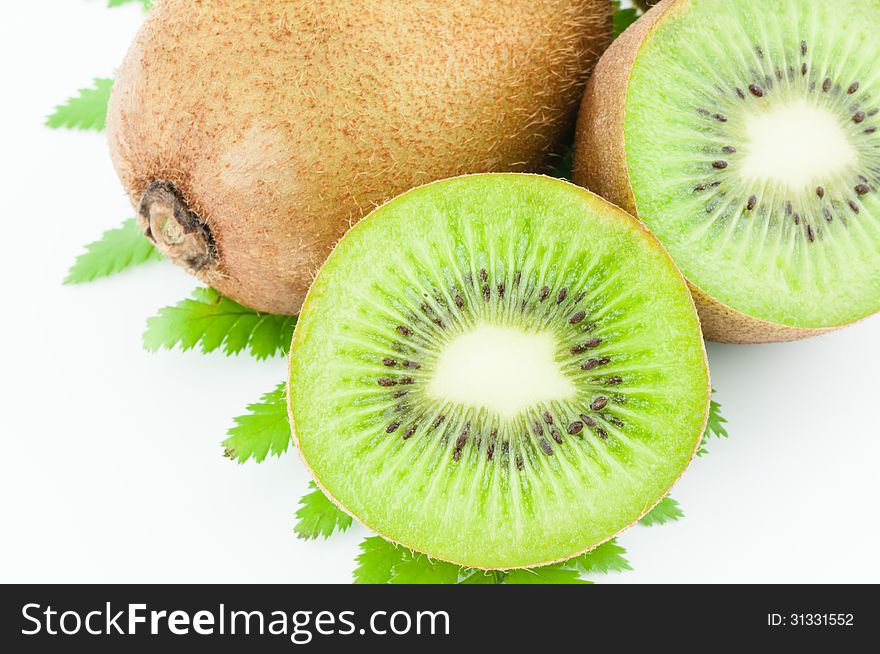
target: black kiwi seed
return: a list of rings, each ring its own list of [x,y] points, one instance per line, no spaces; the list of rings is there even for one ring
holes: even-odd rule
[[[521,455],[517,455],[515,459],[516,466],[519,471],[523,470],[524,466],[524,461]],[[507,445],[506,442],[505,445]]]
[[[604,396],[600,396],[593,401],[590,405],[590,409],[594,411],[599,411],[606,407],[608,403],[608,399]]]
[[[602,342],[602,338],[594,338],[584,343],[573,347],[572,347],[570,351],[572,355],[577,355],[581,354],[587,350],[599,346]]]
[[[593,358],[581,365],[581,368],[586,371],[592,370],[600,366],[610,363],[610,357],[603,357],[597,359]]]
[[[580,417],[584,424],[592,428],[596,426],[596,421],[592,418],[586,415],[582,414],[581,413]]]
[[[801,55],[804,56],[807,54],[807,42],[803,39],[800,44],[801,51]]]
[[[521,271],[517,271],[515,274],[514,279],[514,285],[515,287],[519,287],[521,280]]]
[[[392,433],[398,429],[400,425],[400,421],[392,421],[386,428],[386,433]]]
[[[551,428],[551,435],[555,442],[556,441],[559,445],[563,444],[563,439],[561,435],[557,429],[553,428],[552,430]]]
[[[746,206],[747,210],[752,211],[756,207],[757,201],[757,197],[753,194],[748,200],[747,204]]]
[[[694,190],[697,192],[701,192],[706,190],[708,188],[708,184],[704,183],[700,183],[702,184],[697,185]]]
[[[805,63],[803,63],[801,68],[801,72],[803,76],[807,75],[808,71],[808,65]]]
[[[717,113],[712,116],[718,121],[723,123],[728,122],[728,118],[724,115],[719,113]]]
[[[741,98],[739,99],[745,99],[745,97],[746,97],[744,92],[741,88],[737,87],[736,90],[737,95]]]
[[[861,212],[859,206],[856,201],[852,200],[851,199],[848,203],[848,204],[852,211],[857,214]]]
[[[827,222],[832,222],[833,220],[833,216],[831,212],[827,207],[823,211],[824,216]]]
[[[454,302],[459,309],[462,309],[464,306],[464,300],[461,295],[457,293],[454,298]]]
[[[383,365],[390,367],[392,367],[396,365],[396,360],[393,360],[395,359],[389,357],[385,357],[382,361]]]
[[[432,425],[432,427],[436,429],[438,427],[443,423],[446,417],[443,413],[437,416]]]
[[[764,96],[764,91],[759,85],[755,84],[751,84],[748,88],[751,93],[756,97],[760,98]]]
[[[863,122],[865,120],[866,116],[865,112],[861,111],[857,111],[853,116],[852,119],[854,123],[859,124]]]
[[[541,438],[539,442],[540,447],[543,452],[548,456],[553,456],[553,448],[545,438]]]
[[[412,335],[412,331],[407,327],[402,325],[396,327],[396,331],[400,334],[407,337]]]
[[[396,385],[398,383],[394,380],[389,378],[381,378],[378,380],[378,384],[383,387],[391,387]]]
[[[392,395],[392,398],[396,399],[400,399],[408,394],[408,391],[404,390],[397,390],[399,391],[395,391]]]
[[[853,82],[847,90],[848,94],[855,94],[858,90],[860,86],[859,82]]]
[[[542,302],[549,296],[550,290],[548,286],[544,286],[541,290],[539,294],[539,301]]]
[[[863,131],[867,134],[875,134],[873,133],[877,132],[877,127],[871,127],[866,129]]]
[[[489,301],[491,296],[491,293],[490,288],[487,284],[483,284],[482,287],[482,294],[484,301]]]
[[[568,294],[568,288],[564,286],[559,292],[556,299],[556,304],[558,305],[562,303],[566,298]]]
[[[811,225],[807,225],[807,235],[810,242],[815,242],[815,235],[813,229]]]
[[[832,85],[832,81],[830,78],[826,78],[823,82],[822,87],[823,92],[827,92],[831,89]]]
[[[722,160],[718,160],[718,161],[713,162],[712,166],[716,169],[725,169],[729,166],[727,162]]]
[[[825,191],[824,187],[820,186],[816,188],[816,192],[817,196],[821,199],[825,197]]]
[[[597,427],[596,430],[597,435],[603,440],[607,440],[608,436],[607,432],[601,427]]]
[[[403,434],[403,439],[406,440],[412,437],[417,429],[418,425],[417,423],[413,423]]]
[[[544,432],[544,428],[539,420],[535,420],[533,426],[534,432],[535,430],[536,435],[541,436],[542,436]]]
[[[801,221],[800,215],[796,213],[794,216],[794,221],[795,225],[799,225]]]
[[[497,289],[499,297],[499,298],[503,299],[504,298],[505,290],[505,284],[502,282],[497,285]]]
[[[550,411],[545,411],[543,414],[543,418],[546,424],[551,425],[554,423],[553,416],[548,412]]]
[[[619,385],[623,383],[623,379],[621,377],[617,376],[613,376],[608,378],[605,383],[610,386]]]
[[[569,435],[575,435],[579,433],[583,430],[583,422],[575,421],[570,424],[567,429]]]
[[[578,311],[569,319],[569,323],[573,325],[579,324],[581,322],[585,319],[586,315],[585,311]]]
[[[737,152],[736,148],[732,146],[724,146],[722,149],[723,152],[727,154],[732,154]]]
[[[868,194],[870,191],[870,187],[864,184],[860,184],[855,187],[855,191],[859,196],[863,196]]]
[[[759,58],[763,58],[764,56],[764,52],[761,46],[756,46],[755,50]]]

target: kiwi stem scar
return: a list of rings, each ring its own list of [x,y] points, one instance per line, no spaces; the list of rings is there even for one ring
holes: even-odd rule
[[[139,215],[145,226],[145,233],[164,254],[177,263],[193,272],[199,272],[214,267],[217,263],[217,250],[213,234],[209,226],[198,217],[190,208],[186,200],[174,184],[168,181],[156,181],[151,184],[143,194],[139,208]]]

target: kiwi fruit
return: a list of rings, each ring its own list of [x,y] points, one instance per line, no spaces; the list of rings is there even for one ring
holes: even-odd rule
[[[694,455],[705,426],[709,401],[708,370],[698,318],[687,285],[663,247],[639,222],[596,195],[564,181],[538,175],[486,174],[457,177],[411,190],[371,213],[342,238],[319,272],[304,303],[291,346],[288,395],[290,416],[297,448],[318,484],[345,510],[388,539],[442,560],[485,569],[529,567],[565,559],[593,548],[643,516],[667,493]]]
[[[535,2],[349,0],[345,2],[322,0],[159,0],[151,12],[118,72],[109,108],[108,129],[112,159],[146,233],[167,256],[227,296],[256,310],[284,314],[297,313],[314,273],[343,233],[373,207],[413,186],[462,173],[549,170],[573,136],[576,112],[590,69],[611,39],[611,4],[606,0],[546,0]]]
[[[664,0],[635,23],[605,52],[585,92],[576,137],[574,180],[638,216],[664,244],[692,286],[706,337],[725,342],[746,343],[795,340],[842,327],[880,311],[880,82],[873,54],[880,25],[880,5],[859,0]]]

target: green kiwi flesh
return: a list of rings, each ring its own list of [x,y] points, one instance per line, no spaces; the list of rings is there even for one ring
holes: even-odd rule
[[[386,538],[436,558],[472,567],[502,569],[534,566],[565,559],[595,547],[644,515],[665,495],[692,458],[703,433],[709,401],[708,371],[698,318],[684,279],[660,244],[639,222],[594,194],[560,180],[526,174],[487,174],[456,178],[413,189],[373,212],[344,236],[318,274],[307,297],[292,342],[288,407],[299,451],[320,486],[340,506]]]
[[[667,248],[687,278],[711,298],[749,317],[794,328],[832,328],[850,323],[880,311],[880,73],[876,63],[880,22],[880,5],[859,0],[804,0],[768,1],[690,0],[671,7],[640,46],[629,77],[625,113],[626,163],[637,213]]]

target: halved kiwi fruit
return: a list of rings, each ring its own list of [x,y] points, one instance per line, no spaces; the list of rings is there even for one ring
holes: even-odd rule
[[[880,311],[880,77],[874,56],[880,25],[880,5],[859,0],[663,0],[625,33],[603,56],[582,103],[575,157],[574,179],[638,216],[665,245],[693,287],[706,338],[734,342],[793,340],[843,326]]]
[[[698,318],[685,282],[662,246],[639,222],[590,192],[559,180],[522,173],[458,177],[415,189],[374,211],[341,240],[313,283],[294,334],[290,365],[289,408],[298,449],[322,489],[348,512],[389,539],[440,559],[478,568],[527,567],[564,559],[595,547],[646,513],[663,497],[691,460],[705,427],[709,398],[708,371]]]

